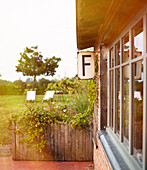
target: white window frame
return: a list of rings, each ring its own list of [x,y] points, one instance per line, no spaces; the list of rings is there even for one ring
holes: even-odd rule
[[[143,169],[147,169],[147,5],[145,5],[133,19],[115,41],[111,44],[109,49],[111,50],[113,47],[114,51],[114,67],[110,69],[110,57],[108,57],[108,108],[107,123],[109,131],[113,132],[113,134],[117,136],[116,132],[115,107],[115,96],[115,77],[114,75],[113,82],[113,106],[112,106],[110,96],[111,98],[111,87],[109,86],[110,82],[110,72],[113,70],[115,76],[115,70],[120,67],[120,97],[121,95],[120,104],[120,135],[119,139],[121,144],[123,141],[123,128],[122,107],[123,109],[122,104],[123,99],[122,92],[122,86],[123,82],[122,73],[122,69],[125,65],[129,64],[130,77],[129,90],[129,144],[128,148],[130,156],[133,154],[133,139],[132,141],[133,135],[133,122],[132,118],[133,110],[133,106],[132,102],[133,98],[133,93],[132,84],[133,80],[132,71],[132,64],[138,61],[143,60],[143,72],[144,76],[143,89],[143,146],[143,160],[142,165]],[[133,54],[133,49],[132,40],[133,34],[132,30],[133,28],[142,18],[143,20],[143,52],[142,56],[136,58],[132,58]],[[130,43],[129,52],[129,61],[123,63],[122,60],[122,54],[123,50],[122,43],[122,39],[129,31],[129,45]],[[120,65],[116,66],[115,61],[116,61],[115,56],[115,45],[116,45],[119,40],[120,42]],[[115,108],[113,110],[113,129],[110,128],[110,119],[111,107]]]

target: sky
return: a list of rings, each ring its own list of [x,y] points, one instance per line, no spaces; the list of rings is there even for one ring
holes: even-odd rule
[[[44,77],[48,79],[68,77],[74,77],[77,73],[77,56],[76,33],[76,19],[75,4],[75,0],[12,0],[0,0],[0,72],[2,75],[1,79],[12,81],[20,79],[24,81],[29,77],[22,76],[22,73],[17,73],[15,66],[18,65],[18,61],[20,58],[20,54],[26,46],[29,47],[38,45],[38,50],[42,53],[44,57],[50,57],[54,56],[59,57],[63,60],[59,64],[56,74],[53,78],[51,77]]]

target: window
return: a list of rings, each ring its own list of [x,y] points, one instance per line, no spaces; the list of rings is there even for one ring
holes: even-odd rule
[[[109,71],[109,113],[109,126],[119,139],[121,143],[125,146],[126,150],[128,150],[130,154],[134,156],[136,160],[142,164],[143,158],[143,112],[143,108],[145,101],[143,100],[143,96],[144,76],[144,70],[143,70],[147,55],[143,55],[143,51],[147,51],[143,47],[144,40],[143,39],[143,19],[141,19],[136,25],[131,27],[129,31],[114,44],[110,50]]]

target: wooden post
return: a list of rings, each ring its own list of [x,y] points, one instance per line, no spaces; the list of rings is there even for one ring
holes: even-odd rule
[[[61,139],[60,137],[61,141],[61,151],[60,149],[61,153],[60,151],[61,157],[61,159],[59,160],[64,161],[65,157],[64,151],[65,149],[65,140],[64,142],[65,136],[64,125],[62,122],[61,127]]]
[[[72,147],[72,161],[75,161],[76,159],[76,131],[75,126],[73,129],[72,127],[71,137],[72,135],[71,141],[72,139],[72,145],[71,143]]]
[[[72,148],[71,145],[72,147],[71,143],[72,145],[71,136],[71,127],[69,122],[68,127],[68,143],[69,155],[69,159],[67,160],[71,161],[72,159],[72,151],[71,153]]]
[[[16,122],[12,121],[12,159],[14,159],[15,161],[16,157],[16,135],[15,130],[16,126],[15,128],[15,123]]]

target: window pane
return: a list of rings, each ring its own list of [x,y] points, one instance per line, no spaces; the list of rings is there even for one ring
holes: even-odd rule
[[[110,54],[111,58],[110,56],[111,60],[111,67],[114,67],[114,56],[113,47],[110,51]]]
[[[127,34],[123,39],[123,59],[122,60],[123,62],[127,62],[129,59],[129,34]]]
[[[112,67],[111,64],[111,49],[109,52],[109,67],[111,68]]]
[[[113,77],[113,73],[115,72],[111,71],[111,116],[110,120],[111,124],[110,122],[112,129],[113,127],[113,100],[114,94],[113,96],[114,89],[113,91],[114,86],[113,85],[113,79],[114,81]]]
[[[116,89],[116,131],[119,135],[120,131],[120,68],[118,69],[116,69],[116,87],[115,85]]]
[[[133,64],[133,75],[134,93],[134,100],[133,121],[133,134],[134,154],[141,162],[142,160],[142,144],[143,126],[143,66],[142,61],[140,61]]]
[[[120,40],[116,45],[116,51],[115,64],[118,65],[120,64]]]
[[[129,70],[128,72],[129,66],[127,66],[129,65],[123,67],[123,129],[124,139],[124,143],[127,143],[128,145],[129,135],[129,81],[130,83],[129,76]]]
[[[143,20],[142,20],[134,27],[133,31],[134,43],[134,51],[133,58],[135,58],[141,56],[142,56],[143,50]]]

